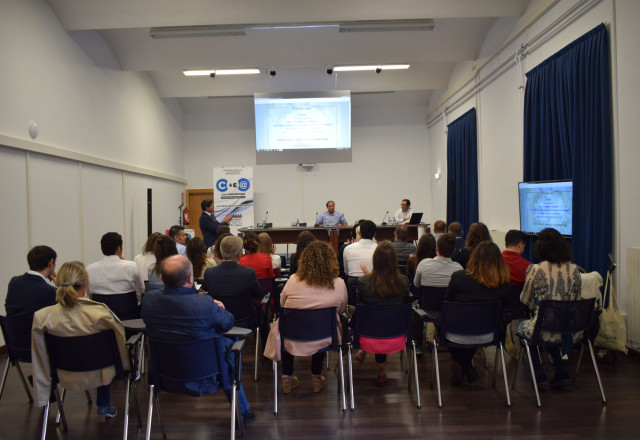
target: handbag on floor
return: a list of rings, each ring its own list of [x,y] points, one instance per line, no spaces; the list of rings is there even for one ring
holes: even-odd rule
[[[608,303],[606,307],[602,307],[599,319],[600,326],[598,334],[594,342],[596,346],[620,352],[627,354],[628,351],[626,346],[627,340],[627,329],[625,321],[618,307],[618,302],[614,291],[611,274],[608,272],[605,287],[605,300],[608,295]]]

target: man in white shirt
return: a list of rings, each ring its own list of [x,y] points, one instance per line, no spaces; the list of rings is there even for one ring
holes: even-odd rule
[[[104,234],[101,240],[101,247],[102,251],[105,256],[102,260],[88,265],[86,269],[89,276],[89,283],[91,294],[109,295],[126,294],[135,290],[139,303],[144,289],[144,285],[136,263],[132,261],[125,260],[122,256],[123,243],[121,234],[114,232],[109,232]]]
[[[170,228],[169,232],[169,236],[173,238],[176,242],[176,247],[179,254],[186,257],[186,248],[185,244],[187,237],[184,226],[175,225]]]
[[[373,268],[372,256],[378,244],[373,241],[376,231],[376,226],[374,222],[370,220],[365,220],[360,223],[358,227],[360,240],[347,246],[344,250],[343,259],[345,273],[347,276],[347,284],[349,299],[349,304],[355,305],[356,301],[356,296],[355,289],[357,285],[357,279],[365,274],[363,266],[370,272]]]
[[[412,208],[410,208],[411,203],[409,199],[403,199],[401,203],[401,208],[396,211],[395,215],[395,219],[397,224],[408,224],[413,212]]]

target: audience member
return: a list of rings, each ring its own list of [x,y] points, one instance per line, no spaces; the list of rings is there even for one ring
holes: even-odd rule
[[[174,255],[162,261],[160,271],[164,286],[163,290],[147,292],[142,307],[142,315],[149,338],[170,342],[186,343],[213,338],[221,338],[225,347],[217,353],[222,359],[227,358],[229,363],[221,362],[222,368],[229,368],[220,375],[233,378],[233,354],[227,351],[235,341],[222,335],[234,326],[234,316],[225,309],[223,304],[206,295],[200,295],[192,286],[194,282],[192,266],[187,258],[179,255]],[[199,380],[194,383],[183,383],[179,384],[194,393],[203,395],[216,391],[225,380],[216,375],[208,380]],[[255,413],[251,410],[242,385],[238,389],[238,399],[243,425],[252,422],[255,418]],[[228,400],[232,402],[231,383],[227,380],[228,386],[224,391]]]
[[[457,222],[453,222],[449,224],[448,230],[449,234],[453,235],[456,239],[456,246],[453,254],[452,255],[452,260],[457,262],[458,255],[465,245],[465,241],[463,237],[463,229],[461,223]]]
[[[329,199],[326,204],[327,211],[321,213],[316,220],[316,225],[328,227],[333,226],[346,226],[348,225],[347,221],[345,217],[341,212],[335,211],[335,203]]]
[[[155,263],[155,246],[158,238],[162,236],[159,232],[155,232],[150,235],[142,248],[141,253],[134,257],[134,262],[137,264],[139,272],[143,282],[148,282],[148,268],[150,265]]]
[[[258,252],[260,241],[257,234],[250,232],[246,232],[243,237],[243,245],[246,253],[240,258],[238,262],[240,265],[254,269],[257,275],[258,279],[270,278],[275,276],[272,265],[271,257],[266,254]]]
[[[505,245],[506,249],[501,253],[510,271],[511,286],[523,286],[525,279],[527,269],[532,263],[521,256],[525,247],[525,234],[518,230],[509,230],[505,237]]]
[[[186,241],[188,237],[185,232],[185,228],[179,225],[175,225],[170,228],[169,232],[169,236],[174,239],[176,243],[176,247],[179,254],[186,257]]]
[[[447,227],[446,223],[442,220],[437,220],[434,222],[433,229],[433,234],[437,242],[438,238],[447,232]]]
[[[219,226],[227,225],[232,220],[233,216],[229,213],[224,219],[222,223],[218,221],[214,213],[214,202],[210,199],[204,199],[201,203],[202,212],[199,221],[199,226],[203,236],[205,247],[207,249],[213,245],[217,237]]]
[[[158,290],[163,288],[163,283],[160,277],[161,264],[164,259],[170,256],[179,254],[178,253],[175,240],[168,236],[164,236],[159,237],[156,243],[155,254],[156,261],[148,267],[148,290]]]
[[[572,252],[569,242],[556,230],[552,228],[545,228],[537,234],[537,240],[534,246],[534,257],[542,262],[530,265],[527,271],[525,283],[521,295],[521,302],[533,311],[533,318],[521,321],[518,326],[518,332],[528,337],[532,337],[540,304],[544,300],[574,301],[581,299],[581,285],[580,268],[571,262],[572,258]],[[549,384],[536,349],[530,350],[538,388],[544,391],[550,387],[557,388],[565,387],[572,382],[569,374],[563,365],[561,352],[558,346],[545,347],[552,358],[555,369],[555,375]],[[560,342],[560,334],[542,335],[543,339],[553,342]],[[582,335],[574,335],[574,343]]]
[[[129,369],[129,358],[125,343],[125,331],[122,324],[106,305],[84,298],[88,292],[89,276],[81,262],[67,262],[62,265],[56,279],[57,288],[56,297],[58,304],[41,309],[35,313],[32,334],[32,353],[34,380],[34,399],[37,406],[45,406],[50,399],[50,366],[44,333],[49,333],[56,336],[71,337],[89,335],[106,330],[114,331],[122,365],[125,370]],[[69,390],[87,390],[87,383],[95,383],[98,379],[102,385],[97,387],[97,414],[103,418],[114,418],[117,413],[116,407],[110,405],[110,384],[116,373],[113,365],[97,371],[73,372],[58,370],[60,385]]]
[[[466,268],[467,263],[476,245],[483,241],[493,241],[486,225],[482,223],[478,222],[472,224],[469,229],[466,240],[465,247],[461,249],[459,253],[455,254],[451,260],[456,261],[464,268]]]
[[[336,255],[327,242],[312,241],[301,255],[299,269],[296,274],[292,275],[284,286],[280,299],[282,307],[293,309],[312,309],[332,307],[337,307],[338,334],[341,334],[339,315],[343,313],[347,305],[347,294],[344,282],[338,275],[338,265]],[[316,353],[331,344],[329,339],[310,342],[298,342],[285,339],[284,344],[285,351],[281,353],[283,375],[282,380],[283,392],[288,393],[298,385],[299,381],[297,377],[293,375],[294,367],[294,356],[311,356],[312,387],[314,392],[319,392],[326,386],[326,378],[322,375],[323,361],[325,357],[325,352]],[[276,359],[280,350],[280,337],[277,330],[270,332],[265,352],[276,353]]]
[[[9,281],[5,305],[7,318],[31,319],[36,311],[48,306],[56,304],[56,290],[52,283],[56,275],[55,271],[57,255],[55,251],[48,246],[34,246],[27,254],[27,259],[29,270],[22,275],[15,276]]]
[[[216,266],[216,262],[211,258],[207,257],[205,245],[203,239],[195,237],[189,241],[186,247],[186,254],[193,267],[194,278],[198,283],[202,283],[204,273],[207,268]]]
[[[370,220],[363,220],[357,228],[360,240],[346,247],[343,254],[344,271],[347,276],[347,284],[349,292],[349,304],[355,305],[357,301],[356,293],[357,279],[365,274],[365,270],[371,271],[373,264],[373,254],[378,244],[373,241],[376,231],[376,226],[374,222]]]
[[[225,226],[218,227],[218,236],[215,243],[209,249],[211,250],[212,256],[217,263],[219,263],[223,260],[222,256],[220,252],[220,244],[223,239],[228,236],[234,236],[229,232],[222,232],[222,228]]]
[[[258,250],[258,252],[266,254],[271,258],[272,263],[272,267],[274,272],[279,272],[281,268],[282,260],[280,256],[275,253],[275,247],[269,234],[265,232],[261,232],[258,236],[260,243]]]
[[[101,237],[101,248],[104,258],[87,266],[86,270],[89,276],[91,294],[112,295],[125,294],[131,292],[136,292],[138,303],[140,302],[141,296],[144,291],[144,284],[136,263],[132,261],[125,260],[123,256],[123,243],[122,236],[116,232],[108,232]]]
[[[346,280],[347,278],[344,269],[344,251],[347,246],[354,243],[358,240],[358,236],[357,232],[360,224],[363,220],[359,218],[354,224],[351,229],[351,233],[349,239],[345,242],[340,245],[337,256],[339,265],[339,269],[340,277]]]
[[[376,248],[373,254],[373,268],[370,273],[359,278],[357,288],[358,302],[366,305],[383,306],[402,304],[411,302],[407,280],[405,276],[399,270],[395,248],[389,241],[382,241]],[[384,368],[386,361],[386,354],[375,354],[375,359],[378,366],[378,383],[383,384],[388,380]],[[396,348],[400,351],[405,347],[406,342],[404,337],[394,340],[393,347],[388,344],[385,348],[390,352]],[[361,364],[364,359],[364,352],[358,352],[355,357]],[[384,340],[389,344],[390,341]]]
[[[307,231],[302,231],[298,235],[296,247],[296,252],[292,255],[290,265],[290,274],[295,274],[298,268],[298,263],[300,256],[304,250],[311,242],[315,241],[315,237],[311,232]]]
[[[410,281],[414,280],[415,273],[420,262],[426,258],[434,258],[436,255],[436,241],[433,235],[427,232],[420,237],[416,250],[416,253],[409,258],[407,262],[407,275]]]
[[[404,225],[400,225],[395,229],[394,234],[394,241],[390,243],[395,248],[395,252],[397,256],[398,264],[405,267],[410,256],[416,252],[416,247],[414,244],[407,241],[408,237],[408,228]]]
[[[455,302],[491,302],[498,301],[504,303],[508,296],[510,287],[509,280],[509,271],[503,259],[498,246],[489,241],[482,241],[475,246],[467,265],[466,270],[460,270],[453,273],[447,290],[446,301]],[[450,348],[452,359],[458,363],[458,369],[452,380],[453,385],[461,385],[466,376],[468,383],[476,382],[480,376],[471,363],[476,349]]]
[[[414,279],[414,285],[417,287],[425,286],[436,287],[444,287],[448,286],[453,273],[463,269],[460,264],[451,260],[451,256],[455,248],[455,238],[449,234],[444,234],[437,240],[436,251],[436,256],[433,258],[425,258],[418,264]]]
[[[397,224],[408,224],[413,213],[413,209],[410,207],[411,203],[409,199],[403,199],[401,203],[401,208],[396,211],[394,216]]]

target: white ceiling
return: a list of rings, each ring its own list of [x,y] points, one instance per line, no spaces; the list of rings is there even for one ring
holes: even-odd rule
[[[191,98],[218,96],[246,96],[258,92],[301,91],[344,89],[357,93],[392,91],[417,92],[426,100],[432,92],[446,90],[456,62],[475,60],[482,56],[483,44],[498,20],[510,27],[524,14],[531,0],[47,0],[62,25],[97,64],[126,71],[148,72],[161,98],[179,98],[185,104]],[[174,26],[329,22],[432,18],[436,24],[433,31],[413,32],[340,33],[333,28],[251,30],[243,37],[219,37],[152,39],[148,33],[150,27]],[[408,63],[412,66],[408,71],[393,71],[326,74],[327,67],[340,64],[385,64]],[[258,67],[262,74],[236,77],[184,77],[182,69],[212,69]],[[108,45],[116,59],[105,51],[104,42]],[[276,70],[276,77],[269,76],[268,70]]]

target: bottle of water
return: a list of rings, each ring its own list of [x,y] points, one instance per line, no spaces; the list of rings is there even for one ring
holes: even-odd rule
[[[299,217],[296,221],[296,227],[299,227],[300,226]]]

